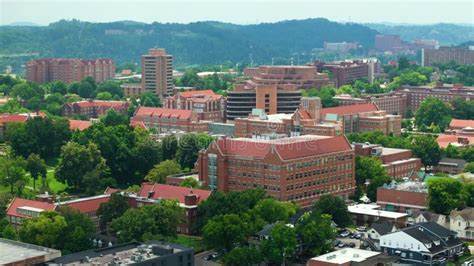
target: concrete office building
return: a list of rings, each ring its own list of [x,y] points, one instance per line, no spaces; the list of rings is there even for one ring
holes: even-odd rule
[[[351,50],[359,48],[359,44],[355,42],[356,43],[348,42],[333,43],[331,42],[324,42],[324,50],[329,51],[331,51],[345,53],[349,52]]]
[[[26,79],[39,84],[53,81],[60,80],[66,83],[79,82],[84,78],[89,76],[94,78],[96,82],[102,82],[114,78],[116,67],[112,59],[97,59],[87,60],[71,58],[70,59],[60,58],[49,58],[47,59],[38,59],[27,62],[26,67]]]
[[[173,83],[173,56],[166,53],[165,49],[152,48],[154,49],[149,49],[148,54],[142,55],[141,59],[142,67],[142,82],[143,92],[151,92],[162,97],[168,95],[172,95],[174,86]]]
[[[439,49],[422,49],[422,66],[431,66],[439,64],[445,64],[449,63],[453,61],[460,65],[474,64],[474,47],[467,48],[457,47],[439,47]]]
[[[376,35],[375,38],[375,49],[383,52],[388,51],[393,52],[397,52],[403,49],[403,45],[399,35]]]
[[[196,169],[204,186],[214,190],[226,192],[231,191],[241,191],[253,188],[262,188],[271,196],[280,201],[293,201],[303,207],[310,207],[320,196],[330,194],[346,198],[353,193],[355,186],[355,155],[345,136],[330,137],[326,136],[306,135],[302,136],[269,140],[238,138],[233,139],[221,138],[215,141],[205,151],[200,151],[198,160],[196,164]]]

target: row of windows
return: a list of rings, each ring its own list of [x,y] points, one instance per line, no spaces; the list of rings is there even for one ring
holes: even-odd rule
[[[333,193],[334,192],[352,188],[352,184],[348,183],[347,185],[343,184],[338,185],[334,185],[330,187],[312,191],[306,191],[302,193],[295,194],[288,196],[288,200],[298,200],[308,198],[316,197],[325,194]]]
[[[273,191],[277,192],[281,191],[280,187],[279,186],[265,185],[254,183],[243,182],[237,179],[232,179],[230,180],[229,181],[229,185],[232,186],[246,188],[244,189],[251,188],[260,188],[264,189],[268,191]]]
[[[320,169],[293,174],[288,175],[287,180],[299,179],[304,177],[308,177],[321,175],[329,173],[333,173],[341,171],[351,170],[352,168],[352,163],[347,163],[349,164],[343,164],[335,166],[335,167]]]
[[[322,184],[330,183],[335,181],[338,180],[338,181],[346,179],[350,180],[352,179],[352,175],[351,174],[347,174],[347,175],[334,176],[321,179],[302,183],[292,184],[287,186],[287,191],[288,191],[305,187],[316,186]]]

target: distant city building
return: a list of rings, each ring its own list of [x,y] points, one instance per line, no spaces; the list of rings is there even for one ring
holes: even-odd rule
[[[316,66],[288,66],[283,65],[278,66],[261,66],[257,68],[244,68],[244,75],[251,77],[251,80],[247,81],[245,85],[246,89],[254,89],[260,85],[276,85],[280,88],[285,85],[290,84],[295,85],[297,90],[298,89],[320,88],[322,86],[329,84],[329,78],[327,74],[323,73],[318,73]]]
[[[474,64],[474,49],[458,47],[439,47],[439,49],[422,49],[422,66],[432,66],[438,64],[445,64],[449,63],[453,61],[459,65],[463,65]]]
[[[64,104],[62,111],[62,116],[73,116],[75,115],[82,116],[88,119],[93,118],[97,118],[101,116],[106,114],[109,109],[113,109],[117,112],[123,114],[127,114],[129,103],[125,101],[112,101],[90,100],[81,101],[68,103]]]
[[[12,240],[0,238],[0,265],[9,266],[21,266],[36,265],[40,265],[45,262],[56,258],[61,257],[61,251],[45,247],[35,245]]]
[[[288,113],[292,113],[299,107],[301,95],[301,90],[297,90],[295,85],[290,85],[290,84],[279,86],[275,84],[269,85],[257,85],[255,88],[251,89],[246,88],[244,84],[236,84],[233,90],[227,92],[227,119],[232,120],[239,117],[246,117],[253,112],[251,111],[256,108],[264,110],[267,114]]]
[[[88,250],[70,254],[50,260],[45,265],[53,266],[56,265],[137,265],[144,266],[167,265],[173,265],[194,266],[194,252],[192,248],[165,242],[151,240],[142,243],[138,242],[134,242],[126,243],[115,246]]]
[[[267,194],[281,201],[293,201],[303,207],[310,207],[320,196],[330,194],[346,198],[353,193],[355,186],[355,159],[354,152],[344,136],[331,137],[323,136],[308,135],[303,136],[269,140],[238,138],[233,139],[221,138],[215,141],[205,150],[200,152],[196,167],[199,177],[204,186],[214,191],[241,191],[252,188],[260,188],[265,190]]]
[[[409,182],[394,183],[377,188],[377,205],[379,205],[385,210],[406,213],[410,214],[410,215],[427,210],[428,206],[428,188],[423,182],[413,181],[407,181]]]
[[[410,44],[410,48],[414,50],[427,49],[438,49],[439,47],[439,43],[437,40],[431,39],[415,39],[417,40],[413,40]]]
[[[466,100],[474,100],[474,87],[470,86],[465,86],[461,84],[446,84],[438,83],[433,86],[412,86],[406,85],[402,86],[395,91],[390,94],[395,95],[406,95],[407,99],[407,110],[409,110],[413,113],[417,111],[420,105],[426,98],[430,97],[434,97],[446,103],[450,102],[456,98],[462,98]]]
[[[382,94],[377,94],[363,95],[358,98],[346,94],[338,95],[334,97],[338,102],[340,106],[344,106],[357,104],[368,103],[375,103],[379,110],[385,111],[389,114],[394,114],[401,115],[403,118],[406,114],[407,100],[407,96],[403,94],[395,94],[386,93]]]
[[[95,59],[91,60],[56,58],[49,59],[38,59],[27,62],[26,67],[26,76],[27,80],[37,83],[45,83],[57,80],[60,80],[66,83],[79,82],[84,78],[89,76],[94,78],[96,82],[102,82],[114,78],[116,66],[114,62],[110,59]]]
[[[399,35],[376,35],[375,38],[375,49],[383,52],[388,51],[393,52],[397,52],[403,49],[403,45]]]
[[[340,87],[344,85],[351,84],[357,80],[362,79],[369,80],[369,66],[368,62],[361,60],[354,60],[350,61],[344,61],[328,63],[323,63],[322,68],[331,71],[333,77],[333,81],[336,87]]]
[[[149,50],[147,55],[142,55],[141,59],[142,67],[142,82],[143,92],[151,92],[164,98],[164,96],[173,94],[173,56],[166,53],[165,49],[160,49],[154,48]]]
[[[358,43],[346,42],[335,43],[329,42],[324,42],[324,49],[327,51],[331,51],[335,52],[346,53],[350,51],[351,50],[359,48],[359,44]]]
[[[412,158],[412,150],[406,149],[386,148],[379,144],[361,143],[354,143],[353,145],[355,152],[357,156],[371,156],[377,158],[381,161],[382,165],[387,171],[388,175],[394,179],[399,179],[416,177],[416,172],[420,170],[422,164],[420,158]]]
[[[164,104],[165,107],[170,109],[191,110],[193,114],[197,119],[202,120],[217,122],[225,122],[225,98],[221,95],[215,93],[211,90],[196,90],[192,91],[188,91],[180,92],[172,96],[166,97]]]
[[[159,133],[176,132],[204,132],[208,131],[208,124],[211,122],[198,119],[198,115],[191,110],[148,107],[140,106],[136,111],[134,115],[131,119],[131,125],[151,129],[151,128],[156,129]]]
[[[141,83],[125,83],[121,85],[120,86],[125,96],[128,97],[137,97],[142,96],[140,95],[144,93],[143,87]]]
[[[237,118],[234,120],[235,128],[235,137],[241,137],[264,138],[274,135],[294,136],[310,134],[332,136],[350,133],[370,131],[380,131],[386,134],[400,134],[401,130],[401,120],[400,116],[394,115],[388,115],[383,111],[378,111],[377,107],[372,103],[330,108],[321,108],[321,104],[319,98],[315,97],[302,97],[300,107],[292,113],[288,114],[281,113],[268,115],[260,109],[253,109],[252,113],[245,118]]]

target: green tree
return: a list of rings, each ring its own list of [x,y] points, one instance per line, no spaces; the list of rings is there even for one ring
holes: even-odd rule
[[[356,159],[356,182],[357,186],[362,187],[366,184],[367,180],[370,183],[367,187],[367,195],[371,201],[376,202],[376,192],[377,188],[385,183],[389,183],[391,180],[386,170],[382,165],[381,161],[375,157],[357,156]]]
[[[467,172],[474,173],[474,162],[469,162],[471,163],[467,163],[464,168],[464,172]]]
[[[181,137],[178,145],[176,155],[176,159],[182,168],[193,168],[195,163],[197,160],[199,151],[208,147],[211,142],[214,141],[212,137],[206,134],[197,133],[188,133]]]
[[[473,119],[474,117],[474,101],[466,101],[466,99],[459,97],[457,97],[451,101],[451,105],[453,109],[452,116],[457,119]]]
[[[58,80],[51,83],[51,92],[52,94],[57,93],[61,95],[63,95],[67,94],[67,89],[68,89],[66,84],[62,81],[60,80]]]
[[[464,184],[463,189],[463,194],[465,195],[466,201],[465,203],[467,207],[474,207],[474,184],[473,182],[469,182],[469,183]]]
[[[382,176],[377,176],[372,179],[371,179],[370,183],[367,187],[367,196],[372,202],[376,202],[377,198],[377,189],[385,184],[389,184],[392,180],[388,175],[380,175]]]
[[[145,180],[152,182],[161,183],[163,183],[162,184],[166,182],[166,177],[170,175],[178,174],[182,172],[180,166],[173,160],[165,160],[156,165],[153,169],[151,169],[149,173],[145,176]]]
[[[101,153],[96,144],[90,143],[86,146],[81,145],[75,142],[68,142],[62,149],[59,163],[56,170],[55,177],[60,181],[69,183],[68,185],[80,191],[85,191],[93,195],[97,189],[101,190],[104,188],[96,188],[101,179],[107,177],[109,173],[109,170],[104,159],[101,155]]]
[[[256,206],[253,209],[256,215],[260,216],[264,220],[268,223],[273,223],[279,221],[283,222],[287,222],[291,216],[292,216],[296,213],[297,207],[294,203],[288,202],[281,202],[276,200],[272,198],[267,198],[269,199],[264,199],[258,202]]]
[[[398,60],[398,69],[400,70],[409,69],[410,67],[409,59],[406,57],[400,57]]]
[[[199,183],[195,178],[191,177],[186,177],[188,178],[185,178],[181,184],[182,188],[183,187],[198,188],[199,187]]]
[[[114,96],[119,96],[117,97],[121,98],[124,96],[122,88],[121,89],[120,84],[114,81],[106,81],[97,86],[97,94],[103,93],[107,93],[111,95],[111,99]]]
[[[332,244],[335,238],[335,230],[331,227],[332,219],[331,215],[325,214],[319,216],[315,215],[310,215],[309,213],[305,213],[299,220],[296,226],[296,230],[301,237],[306,250],[305,251],[308,255],[313,256],[317,256],[329,252],[332,248]]]
[[[303,92],[303,96],[310,97],[319,97],[321,100],[322,107],[326,108],[329,107],[333,107],[338,106],[338,102],[337,101],[334,97],[336,95],[336,91],[334,87],[328,86],[324,86],[318,90],[317,89],[313,89],[307,90]]]
[[[107,109],[106,115],[101,117],[100,120],[103,123],[107,126],[127,125],[129,124],[129,120],[128,117],[124,115],[119,113],[112,108],[111,107],[108,111]]]
[[[85,82],[81,81],[78,88],[78,95],[83,98],[91,98],[94,91],[93,87],[92,86],[89,82]]]
[[[448,127],[449,123],[451,119],[451,114],[452,110],[450,106],[442,101],[436,98],[432,97],[427,97],[421,104],[415,115],[415,124],[418,126],[424,125],[426,126],[430,126],[433,124],[437,125],[443,130]]]
[[[26,169],[30,172],[31,176],[33,179],[33,188],[36,189],[36,181],[40,175],[42,178],[46,178],[47,170],[46,164],[45,162],[39,155],[35,154],[30,154],[27,159]]]
[[[26,183],[26,178],[25,173],[26,164],[25,160],[20,157],[0,156],[0,184],[7,186],[10,186],[10,191],[13,195],[15,187],[17,190],[17,194],[21,194],[22,191]]]
[[[244,244],[248,236],[250,236],[250,225],[243,220],[242,218],[235,214],[226,214],[224,215],[219,215],[213,218],[207,222],[203,229],[203,239],[207,246],[214,248],[220,251],[229,251],[233,248],[236,243]]]
[[[28,243],[52,248],[57,249],[61,249],[62,247],[61,243],[65,236],[61,233],[66,229],[67,225],[65,218],[57,213],[53,211],[46,211],[41,213],[39,217],[29,218],[31,219],[25,219],[19,231],[19,237],[20,241]]]
[[[64,254],[77,252],[85,250],[92,248],[92,243],[91,239],[95,236],[95,226],[87,215],[81,213],[77,210],[65,206],[61,206],[60,215],[65,218],[66,226],[61,232],[58,240],[62,251]]]
[[[448,177],[440,177],[428,180],[428,205],[430,209],[436,213],[447,215],[454,209],[458,208],[462,208],[464,204],[464,196],[462,183],[458,181]]]
[[[254,265],[259,264],[263,261],[263,257],[261,253],[257,248],[247,247],[238,247],[233,249],[225,255],[223,259],[224,265],[229,266],[250,266]]]
[[[156,94],[149,92],[144,92],[140,97],[140,102],[141,102],[143,106],[150,107],[161,107],[162,105],[161,99]]]
[[[107,224],[120,217],[129,209],[128,199],[119,193],[112,193],[109,201],[101,204],[96,214],[100,217],[100,226],[103,231],[106,228]]]
[[[332,216],[335,223],[340,227],[346,227],[352,224],[352,218],[343,199],[332,195],[324,195],[317,201],[313,204],[312,211],[312,215],[320,216],[323,214],[328,214]]]
[[[42,100],[44,96],[44,92],[43,88],[36,84],[28,82],[24,82],[16,85],[12,87],[10,94],[10,96],[14,97],[18,97],[22,99],[27,101],[33,98],[38,98]]]
[[[113,96],[108,92],[99,92],[98,94],[97,92],[96,99],[99,100],[112,100]]]
[[[415,156],[421,159],[421,161],[425,167],[434,166],[438,165],[438,164],[441,159],[441,151],[438,144],[437,145],[436,139],[431,136],[425,135],[418,135],[413,140],[413,145],[412,150]]]
[[[283,223],[279,222],[274,225],[272,229],[270,238],[266,240],[262,241],[260,249],[262,253],[267,261],[272,263],[279,264],[285,263],[287,257],[293,257],[296,253],[297,241],[296,234],[296,230],[292,227],[286,225]]]
[[[0,221],[0,238],[15,240],[17,239],[17,234],[14,228],[13,227],[6,218],[1,218]]]
[[[178,143],[177,139],[176,139],[175,135],[168,135],[170,136],[165,136],[162,140],[162,146],[161,144],[162,150],[162,159],[165,160],[170,160],[174,159],[177,151]]]
[[[115,233],[121,243],[132,241],[142,241],[154,239],[159,240],[176,237],[176,227],[183,222],[183,210],[176,201],[161,200],[158,204],[147,205],[140,208],[133,208],[129,209],[120,217],[112,221],[111,228]]]
[[[66,91],[70,94],[74,94],[78,95],[79,94],[79,90],[80,84],[79,82],[74,82],[70,83],[68,87],[68,91]]]

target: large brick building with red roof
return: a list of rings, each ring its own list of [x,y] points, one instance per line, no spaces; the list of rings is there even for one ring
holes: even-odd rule
[[[131,120],[131,125],[138,126],[143,126],[147,128],[156,128],[160,133],[176,131],[193,132],[204,132],[208,130],[208,121],[202,121],[194,114],[192,110],[175,109],[152,107],[146,107],[141,106],[137,110]]]
[[[217,122],[225,122],[225,101],[223,96],[215,93],[211,90],[196,90],[190,91],[179,92],[175,95],[166,97],[164,107],[171,109],[176,109],[191,110],[196,118],[203,120]]]
[[[304,207],[311,206],[320,196],[328,194],[336,195],[345,198],[352,194],[355,187],[355,155],[350,145],[344,136],[329,137],[325,136],[307,135],[303,136],[271,140],[262,140],[242,138],[231,139],[221,138],[211,144],[207,150],[200,152],[196,165],[200,181],[212,190],[225,191],[240,191],[253,188],[262,188],[271,196],[282,201],[293,201]]]
[[[64,104],[62,111],[62,116],[69,116],[78,115],[83,116],[88,119],[93,118],[97,118],[105,114],[109,109],[113,109],[119,113],[123,114],[127,114],[129,103],[125,101],[111,101],[89,100],[81,101],[69,103]]]

